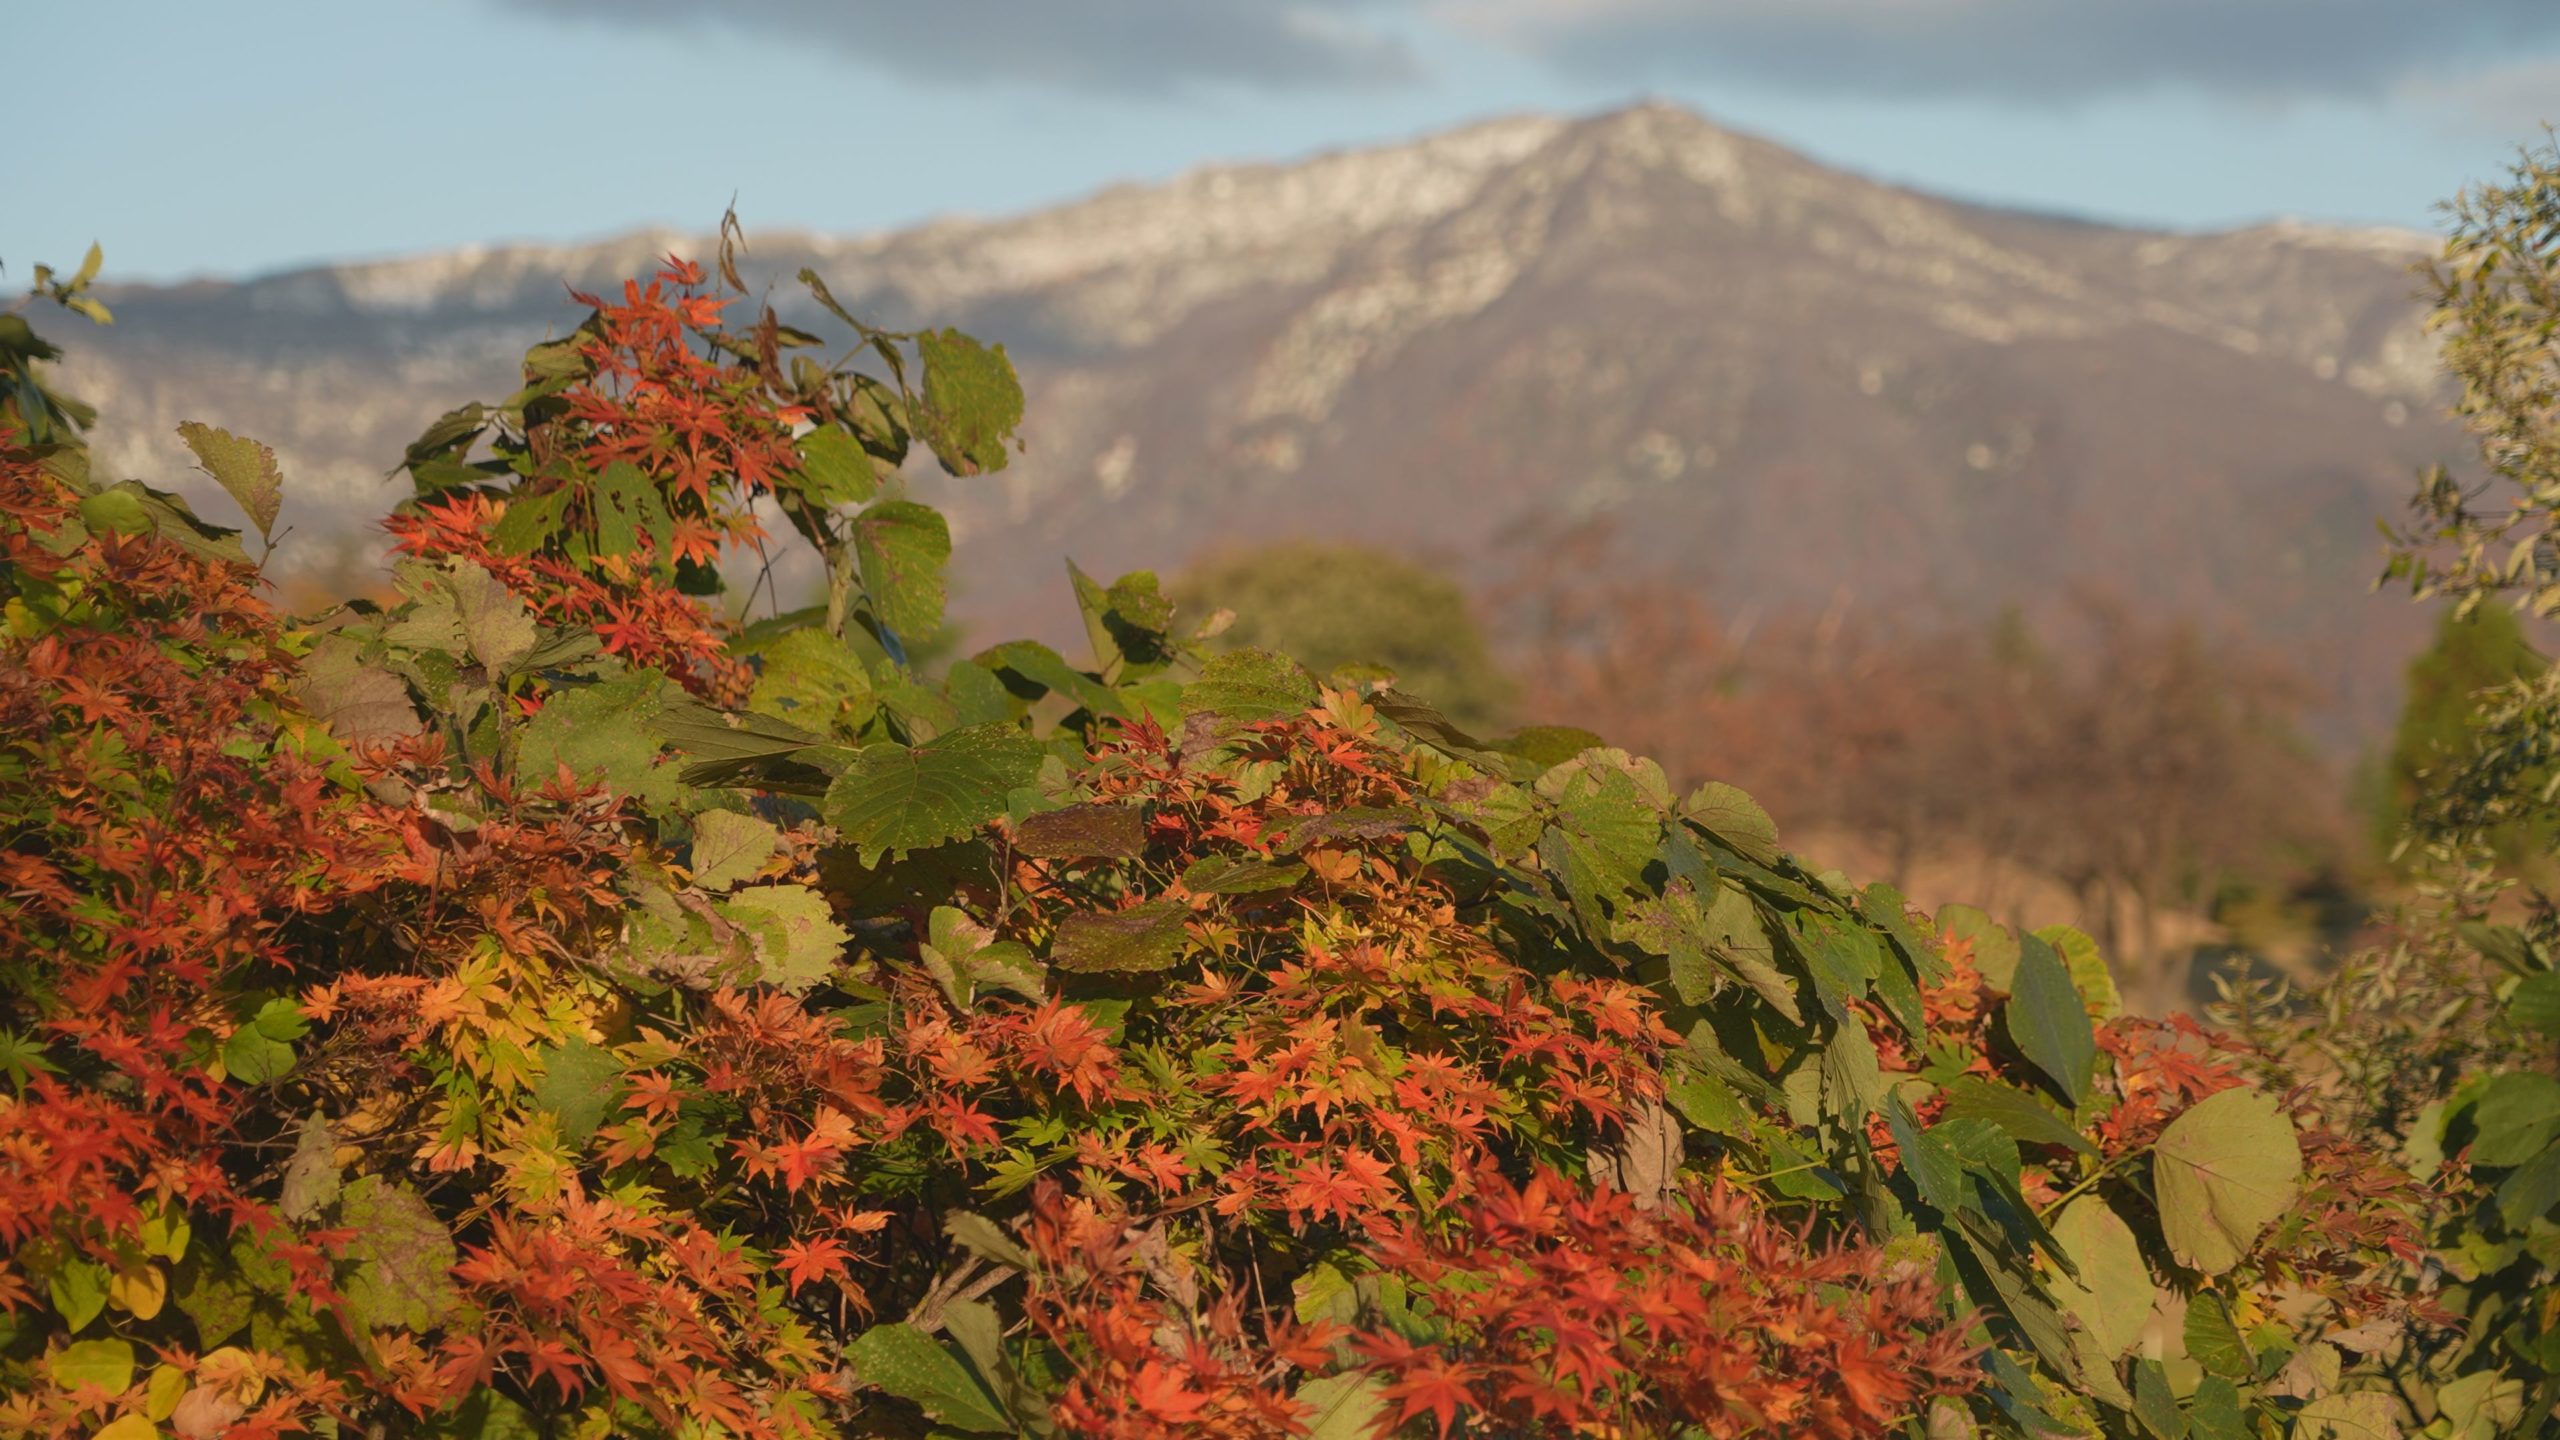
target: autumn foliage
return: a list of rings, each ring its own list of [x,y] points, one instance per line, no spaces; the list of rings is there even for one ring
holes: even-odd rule
[[[1203,652],[1149,577],[1070,578],[1094,646],[1088,665],[1015,641],[924,673],[908,644],[940,626],[948,529],[906,490],[926,451],[959,480],[1003,466],[1022,398],[1003,355],[955,333],[870,330],[810,284],[869,367],[823,367],[775,312],[721,330],[736,275],[724,248],[718,273],[679,259],[529,358],[521,393],[451,414],[406,455],[397,606],[279,617],[236,541],[156,490],[94,481],[71,412],[30,386],[0,404],[0,1251],[0,1434],[132,1439],[346,1432],[437,1435],[1704,1436],[2083,1431],[2272,1435],[2342,1393],[2337,1346],[2436,1321],[2413,1277],[2415,1188],[2371,1153],[2294,1118],[2207,1032],[2124,1020],[2088,942],[1936,925],[1891,892],[1810,871],[1731,786],[1676,795],[1653,764],[1601,745],[1483,741],[1396,692],[1325,687],[1278,655]],[[759,504],[824,562],[824,603],[740,625],[715,605],[721,559],[767,545]],[[264,533],[276,514],[271,458],[208,431],[197,452]],[[2138,1344],[2126,1319],[2184,1314],[2179,1345]],[[2277,1383],[2325,1344],[2325,1381]]]

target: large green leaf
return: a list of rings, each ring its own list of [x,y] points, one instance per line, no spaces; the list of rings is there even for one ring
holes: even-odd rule
[[[1910,1175],[1922,1199],[1943,1214],[1953,1214],[1964,1204],[1963,1165],[1941,1136],[1923,1129],[1900,1094],[1886,1093],[1885,1116],[1906,1172]]]
[[[2098,1153],[2094,1144],[2062,1116],[2050,1109],[2051,1102],[1995,1082],[1967,1076],[1955,1079],[1945,1088],[1952,1115],[1987,1119],[2021,1143],[2055,1145],[2090,1154]]]
[[[1136,807],[1106,804],[1077,804],[1029,816],[1014,828],[1013,849],[1019,854],[1052,859],[1131,859],[1143,854],[1145,847],[1145,815]]]
[[[736,892],[720,905],[723,914],[754,937],[761,981],[794,994],[807,989],[830,973],[851,936],[835,919],[825,896],[803,884],[757,886]]]
[[[754,877],[775,852],[780,839],[776,826],[756,816],[715,809],[702,814],[695,819],[690,861],[695,886],[708,890],[725,890]]]
[[[2133,1232],[2118,1214],[2097,1195],[2083,1195],[2071,1202],[2051,1224],[2053,1235],[2079,1272],[2077,1279],[2057,1275],[2050,1286],[2054,1300],[2092,1336],[2104,1357],[2110,1362],[2132,1347],[2151,1311],[2155,1287]]]
[[[2494,1197],[2510,1228],[2520,1230],[2536,1219],[2550,1214],[2560,1203],[2560,1142],[2555,1142],[2516,1168],[2500,1185]]]
[[[1763,808],[1741,789],[1723,782],[1711,782],[1700,787],[1681,805],[1683,815],[1738,853],[1763,865],[1777,865],[1781,860],[1775,825]]]
[[[1187,945],[1188,907],[1176,901],[1155,901],[1121,912],[1077,912],[1061,921],[1052,948],[1051,963],[1059,970],[1077,973],[1142,973],[1167,969],[1178,961]]]
[[[343,1287],[349,1318],[362,1328],[429,1329],[459,1306],[461,1297],[449,1273],[459,1258],[450,1232],[415,1191],[370,1174],[347,1184],[339,1199],[337,1225],[357,1232],[343,1253],[356,1267]]]
[[[955,329],[918,334],[916,344],[925,366],[924,393],[914,415],[918,429],[946,470],[955,475],[972,475],[1003,469],[1010,459],[1007,445],[1024,414],[1024,395],[1012,365],[1001,345],[989,348]]]
[[[2245,1256],[2264,1227],[2285,1213],[2298,1194],[2302,1163],[2296,1131],[2272,1098],[2254,1089],[2236,1088],[2207,1097],[2174,1119],[2161,1135],[2154,1152],[2154,1190],[2163,1232],[2173,1256],[2182,1264],[2212,1275],[2229,1270]]]
[[[279,1212],[287,1219],[297,1222],[309,1221],[338,1198],[343,1185],[335,1154],[338,1143],[326,1118],[316,1111],[306,1117],[298,1134],[296,1148],[285,1169]]]
[[[2087,1097],[2097,1052],[2090,1016],[2062,960],[2045,940],[2032,935],[2019,938],[2020,953],[2010,999],[2003,1009],[2004,1025],[2022,1055],[2053,1083],[2061,1097],[2076,1107]]]
[[[1630,903],[1617,926],[1617,939],[1668,959],[1675,996],[1684,1005],[1703,1005],[1719,990],[1718,969],[1741,981],[1791,1021],[1802,1023],[1794,983],[1777,968],[1771,943],[1750,897],[1731,885],[1715,883],[1712,898],[1703,905],[1690,882],[1679,879],[1658,896],[1644,896]]]
[[[912,642],[941,628],[945,606],[945,571],[951,548],[948,526],[941,513],[929,506],[906,500],[884,500],[867,507],[853,521],[854,542],[863,584],[876,618],[901,639]]]
[[[386,669],[363,661],[360,644],[346,635],[325,636],[305,659],[295,684],[295,697],[309,714],[324,725],[342,742],[351,745],[413,735],[420,725],[407,683]]]
[[[2189,1355],[2212,1374],[2244,1381],[2255,1373],[2256,1360],[2220,1296],[2210,1291],[2201,1291],[2189,1299],[2183,1324],[2183,1338]]]
[[[199,422],[187,421],[177,427],[180,436],[204,469],[242,509],[262,537],[271,537],[281,504],[282,479],[273,450],[263,444]]]
[[[2560,1080],[2530,1072],[2500,1075],[2483,1091],[2471,1112],[2475,1135],[2469,1154],[2473,1164],[2502,1168],[2520,1165],[2542,1149],[2560,1130]]]
[[[2294,1419],[2293,1440],[2398,1440],[2403,1433],[2399,1423],[2400,1405],[2391,1393],[2375,1389],[2327,1394],[2307,1403]]]
[[[862,750],[826,792],[821,813],[857,851],[865,865],[877,865],[882,858],[959,839],[1005,812],[1011,791],[1036,779],[1044,750],[1008,725],[980,725],[952,731],[920,746],[875,745]]]
[[[799,439],[801,492],[810,503],[822,508],[869,502],[878,491],[878,475],[869,456],[855,437],[839,425],[823,425]]]
[[[90,1388],[113,1395],[131,1387],[137,1358],[130,1343],[116,1338],[73,1342],[52,1355],[50,1365],[54,1381],[65,1390]]]
[[[617,793],[663,808],[677,804],[685,791],[676,766],[660,763],[655,720],[672,703],[685,703],[663,675],[641,672],[554,693],[517,735],[516,773],[532,786],[548,785],[564,766],[577,781],[600,782]]]
[[[622,1089],[623,1067],[610,1051],[581,1039],[559,1046],[542,1048],[540,1055],[543,1072],[529,1094],[533,1104],[555,1116],[562,1138],[572,1145],[584,1145],[613,1110]]]
[[[935,1422],[973,1433],[1011,1433],[1015,1429],[1000,1400],[986,1389],[965,1363],[912,1324],[900,1322],[875,1326],[861,1334],[849,1349],[856,1380],[916,1404]]]
[[[1385,1378],[1350,1372],[1307,1381],[1292,1398],[1311,1412],[1304,1417],[1306,1440],[1369,1440],[1378,1433],[1386,1412]]]
[[[1245,722],[1296,716],[1314,704],[1318,698],[1316,684],[1296,662],[1271,652],[1247,648],[1216,655],[1205,664],[1200,679],[1183,690],[1181,709],[1186,716],[1210,711],[1234,721]]]

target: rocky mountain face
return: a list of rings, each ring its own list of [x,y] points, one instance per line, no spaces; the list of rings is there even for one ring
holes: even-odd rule
[[[1849,176],[1669,106],[1590,117],[1503,119],[1407,144],[1286,164],[1223,166],[1013,219],[948,221],[872,238],[755,235],[749,277],[762,283],[815,266],[845,303],[886,323],[954,323],[1009,346],[1030,390],[1028,452],[1000,475],[915,482],[955,519],[961,612],[977,635],[1071,632],[1062,558],[1098,573],[1178,566],[1205,547],[1295,535],[1358,536],[1490,581],[1554,535],[1604,525],[1617,569],[1700,590],[1738,623],[1779,610],[1975,617],[2091,586],[2249,635],[2282,652],[2322,695],[2329,738],[2352,743],[2388,723],[2421,616],[2365,589],[2379,562],[2374,518],[2397,511],[2415,466],[2458,456],[2414,294],[2424,237],[2278,226],[2199,236],[2142,232],[1959,204]],[[382,470],[427,420],[463,399],[506,392],[523,346],[577,322],[563,285],[610,285],[703,238],[649,233],[589,246],[479,249],[246,280],[108,292],[119,324],[77,336],[68,382],[104,407],[104,467],[167,484],[187,468],[174,425],[203,418],[275,444],[294,486],[284,563],[320,567],[399,493]]]

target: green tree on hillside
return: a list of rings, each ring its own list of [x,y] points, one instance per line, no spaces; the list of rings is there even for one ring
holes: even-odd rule
[[[2398,846],[2432,777],[2473,760],[2479,748],[2475,725],[2481,695],[2534,678],[2544,667],[2511,609],[2489,606],[2465,614],[2449,609],[2440,616],[2433,644],[2408,666],[2406,699],[2386,763],[2376,814],[2381,849],[2387,854]],[[2512,864],[2549,840],[2549,828],[2504,831],[2493,843],[2500,859]]]
[[[1261,648],[1292,655],[1321,675],[1344,665],[1375,665],[1393,673],[1397,688],[1430,700],[1463,726],[1493,728],[1511,705],[1515,686],[1494,659],[1465,594],[1455,583],[1421,564],[1366,546],[1292,540],[1262,548],[1215,553],[1197,563],[1171,586],[1184,613],[1203,614],[1225,607],[1239,617],[1218,642],[1229,648]]]

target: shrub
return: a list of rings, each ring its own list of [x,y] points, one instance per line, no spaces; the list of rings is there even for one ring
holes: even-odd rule
[[[0,805],[7,809],[0,1032],[0,1432],[135,1440],[344,1429],[438,1435],[1880,1435],[1900,1430],[2232,1436],[2358,1424],[2389,1399],[2340,1354],[2434,1315],[2395,1284],[2416,1192],[2367,1151],[2312,1126],[2200,1029],[2128,1022],[2087,939],[1917,917],[1891,889],[1809,872],[1729,785],[1676,794],[1651,762],[1553,731],[1492,747],[1407,695],[1328,688],[1268,651],[1204,655],[1149,576],[1073,581],[1093,658],[1014,641],[919,676],[906,641],[940,627],[948,531],[902,480],[916,442],[959,479],[1003,466],[1022,397],[1003,353],[951,332],[873,331],[809,283],[872,369],[826,368],[771,311],[730,332],[712,271],[674,261],[529,358],[521,392],[450,414],[408,452],[398,603],[289,622],[267,610],[239,542],[150,488],[89,477],[72,409],[33,382],[33,332],[0,331],[15,382],[0,400]],[[736,631],[703,604],[721,546],[757,543],[762,502],[825,560],[825,605]],[[279,480],[256,444],[203,429],[190,443],[265,533]]]

